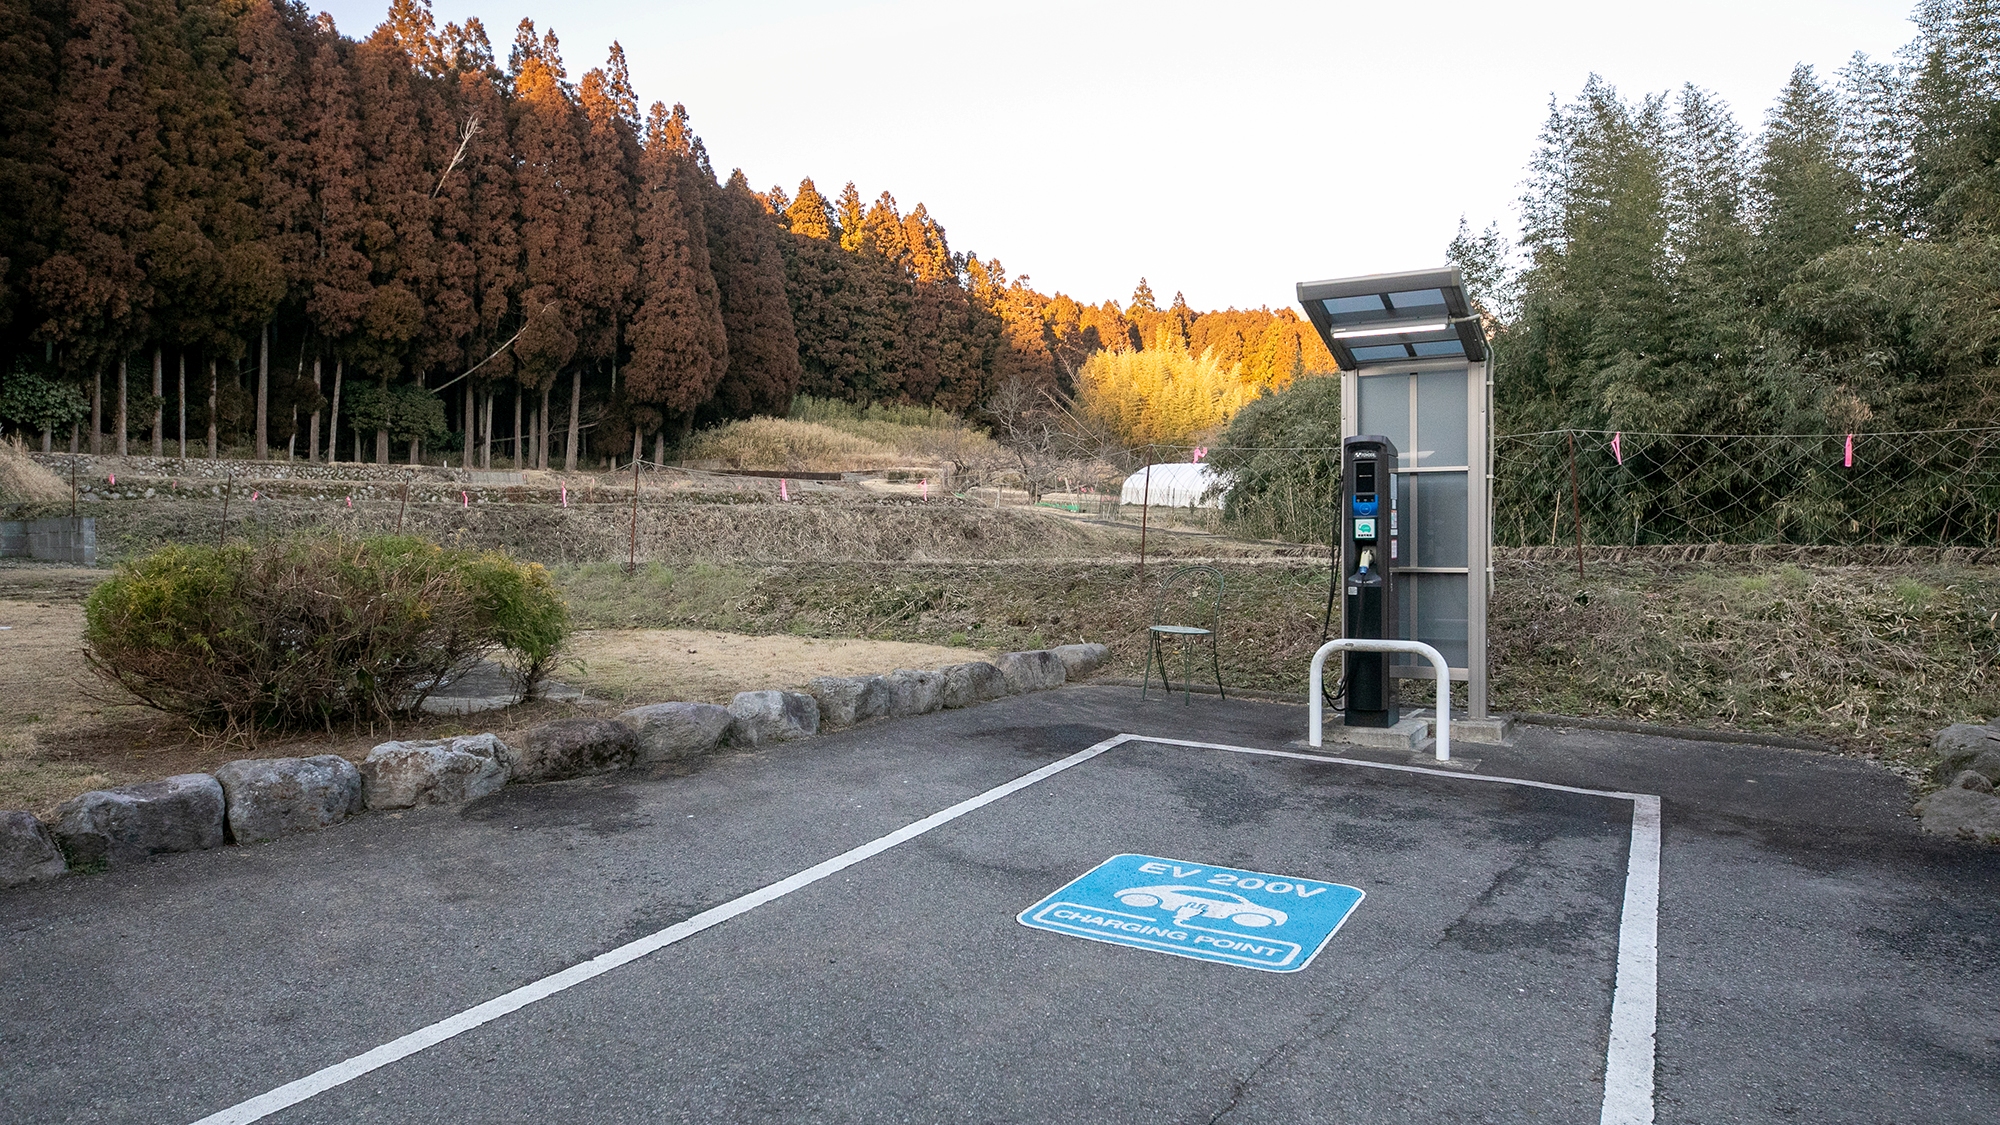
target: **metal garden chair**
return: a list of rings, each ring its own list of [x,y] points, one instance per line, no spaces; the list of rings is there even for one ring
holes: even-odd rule
[[[1218,646],[1225,586],[1223,573],[1209,564],[1177,567],[1162,582],[1149,629],[1147,664],[1142,685],[1142,701],[1146,698],[1156,657],[1163,685],[1170,697],[1172,689],[1167,667],[1167,649],[1170,644],[1180,647],[1183,658],[1183,684],[1184,704],[1191,703],[1192,650],[1205,639],[1211,651],[1211,665],[1218,693],[1226,701],[1226,692],[1220,679]],[[1207,594],[1212,586],[1213,599]]]

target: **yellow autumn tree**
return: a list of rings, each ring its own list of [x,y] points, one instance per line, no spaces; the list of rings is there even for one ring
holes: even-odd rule
[[[1078,375],[1078,403],[1083,416],[1128,445],[1185,444],[1222,426],[1242,407],[1257,396],[1258,386],[1245,378],[1241,362],[1226,365],[1210,350],[1191,355],[1177,334],[1162,328],[1142,351],[1100,351],[1090,356]]]

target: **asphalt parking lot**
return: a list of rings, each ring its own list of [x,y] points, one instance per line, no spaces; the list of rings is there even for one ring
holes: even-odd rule
[[[1304,708],[1208,700],[1139,703],[1134,690],[1080,686],[657,771],[507,790],[470,806],[365,816],[315,836],[178,857],[0,894],[0,1120],[77,1122],[310,1121],[1314,1122],[1467,1121],[1993,1121],[2000,1111],[2000,852],[1920,837],[1901,782],[1864,764],[1794,751],[1527,727],[1512,748],[1458,746],[1481,761],[1470,775],[1298,757]],[[1658,834],[1633,829],[1657,794]]]

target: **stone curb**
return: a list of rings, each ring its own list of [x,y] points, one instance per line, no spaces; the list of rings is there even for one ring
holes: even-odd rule
[[[899,669],[885,676],[815,677],[807,691],[765,690],[739,693],[729,707],[668,701],[635,708],[612,718],[559,718],[529,729],[517,747],[490,733],[435,740],[394,741],[377,745],[358,765],[333,756],[232,761],[214,771],[86,793],[63,804],[64,816],[51,827],[26,811],[0,810],[0,888],[141,862],[155,855],[261,842],[330,827],[365,809],[381,811],[472,801],[509,785],[557,780],[700,757],[727,748],[763,748],[882,718],[905,717],[1048,689],[1079,680],[1109,659],[1106,646],[1090,644],[1003,654],[993,662],[976,661],[935,670]]]

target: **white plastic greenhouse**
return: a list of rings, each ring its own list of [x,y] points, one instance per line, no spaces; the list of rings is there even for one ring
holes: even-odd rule
[[[1147,504],[1151,506],[1221,508],[1221,496],[1226,489],[1226,478],[1207,465],[1196,463],[1162,463],[1139,469],[1126,478],[1121,489],[1120,503],[1127,505]]]

